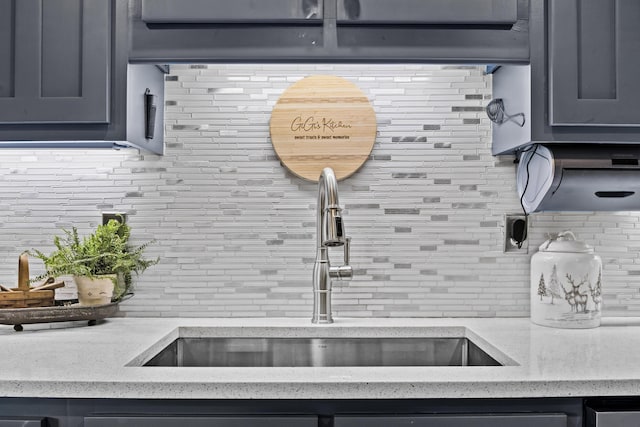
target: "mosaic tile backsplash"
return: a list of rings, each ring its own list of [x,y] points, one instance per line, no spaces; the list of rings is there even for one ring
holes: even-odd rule
[[[502,250],[504,213],[519,213],[513,158],[490,155],[491,126],[482,109],[491,98],[491,76],[484,75],[483,67],[427,65],[175,65],[166,79],[166,155],[139,154],[136,150],[1,150],[0,164],[0,283],[13,284],[17,278],[17,257],[24,248],[52,249],[52,236],[73,225],[86,234],[100,222],[100,212],[127,212],[135,241],[158,240],[147,253],[162,260],[136,280],[136,296],[120,305],[123,316],[169,316],[240,317],[311,316],[311,278],[315,249],[315,207],[317,187],[290,174],[280,164],[271,146],[268,127],[271,109],[284,89],[305,75],[334,74],[349,79],[367,93],[377,114],[378,134],[371,157],[355,175],[338,183],[346,230],[352,238],[352,262],[356,276],[349,282],[334,282],[334,314],[338,317],[529,316],[529,259],[547,233],[571,229],[581,239],[593,244],[603,259],[604,315],[640,316],[640,213],[536,213],[530,219],[530,254],[504,254]],[[39,261],[31,261],[34,275],[43,270]],[[340,260],[342,251],[335,249],[331,257]]]

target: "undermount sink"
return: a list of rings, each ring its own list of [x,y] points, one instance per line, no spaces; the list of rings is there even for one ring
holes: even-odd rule
[[[137,366],[194,367],[381,367],[406,366],[503,366],[500,362],[483,350],[466,336],[442,337],[277,337],[227,337],[179,336],[166,345],[158,346],[149,350],[144,357],[140,357]]]

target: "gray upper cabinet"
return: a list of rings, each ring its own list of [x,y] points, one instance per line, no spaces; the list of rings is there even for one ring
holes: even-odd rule
[[[640,2],[636,0],[605,1],[599,0],[552,0],[550,4],[548,33],[549,47],[550,104],[550,126],[640,126],[640,46]]]
[[[266,1],[244,0],[183,0],[179,1],[171,0],[142,0],[142,8],[141,17],[143,22],[152,24],[163,23],[231,23],[256,22],[286,22],[313,23],[318,24],[322,22],[322,0],[270,0]]]
[[[115,145],[132,145],[156,153],[163,153],[164,74],[159,68],[149,64],[128,64],[129,27],[128,22],[129,0],[0,0],[0,148],[19,147],[111,147]],[[155,106],[155,120],[153,132],[149,132],[152,122],[145,117],[145,94],[146,88],[154,97],[150,98]]]
[[[246,0],[130,0],[132,15],[131,28],[130,61],[134,63],[179,62],[231,63],[238,62],[278,62],[351,63],[462,62],[520,63],[529,61],[529,37],[528,32],[529,0]]]
[[[451,24],[466,25],[481,25],[485,24],[502,25],[514,25],[518,19],[517,10],[517,0],[463,0],[459,1],[441,0],[337,0],[337,18],[339,24],[389,24],[396,23],[400,24],[437,25]]]
[[[102,0],[0,0],[0,64],[0,122],[8,124],[39,123],[109,123],[109,81],[111,16],[110,2]]]
[[[530,38],[530,65],[502,65],[493,75],[493,97],[502,99],[506,116],[523,113],[527,119],[521,127],[515,119],[493,124],[493,155],[512,153],[533,143],[561,144],[640,144],[640,138],[640,66],[640,26],[637,21],[640,16],[640,0],[530,0],[529,34]]]

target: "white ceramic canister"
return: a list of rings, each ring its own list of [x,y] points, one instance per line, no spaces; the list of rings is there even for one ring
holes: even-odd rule
[[[594,254],[593,248],[585,243],[577,240],[572,232],[565,231],[546,241],[539,247],[539,251],[532,256],[530,273],[531,287],[531,321],[540,325],[561,328],[593,328],[600,326],[602,298],[602,263],[600,257]]]

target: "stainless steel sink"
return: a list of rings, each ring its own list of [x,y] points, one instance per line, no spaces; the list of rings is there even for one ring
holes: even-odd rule
[[[331,338],[291,338],[269,337],[265,338],[243,337],[179,337],[151,357],[143,366],[198,367],[334,367],[357,366],[367,367],[418,366],[501,366],[501,364],[466,337],[352,338],[337,337]]]

